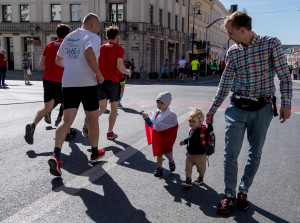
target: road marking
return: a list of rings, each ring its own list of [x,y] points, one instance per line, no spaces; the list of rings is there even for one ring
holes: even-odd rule
[[[140,140],[132,145],[127,147],[125,150],[118,153],[108,159],[104,165],[97,165],[81,174],[77,176],[72,180],[66,183],[62,186],[44,196],[39,199],[28,206],[22,209],[13,215],[9,217],[2,221],[3,223],[28,222],[33,222],[46,214],[55,208],[60,204],[82,189],[86,188],[102,176],[107,173],[112,169],[132,156],[136,153],[142,150],[147,146],[148,146],[146,136]],[[178,118],[178,123],[179,125],[186,121],[191,111],[189,111],[183,115]],[[67,190],[67,193],[63,192]],[[63,186],[64,188],[62,191]]]

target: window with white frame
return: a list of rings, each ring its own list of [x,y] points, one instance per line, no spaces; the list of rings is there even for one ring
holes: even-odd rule
[[[124,7],[123,4],[115,3],[114,4],[110,4],[110,22],[123,22],[124,20],[124,9],[123,11]]]
[[[154,7],[151,5],[149,5],[149,21],[147,21],[151,24],[153,24],[153,18],[154,14],[153,16],[154,11]]]
[[[159,26],[162,26],[163,22],[163,19],[162,21],[163,17],[163,10],[161,9],[159,9]]]
[[[170,30],[171,26],[171,13],[168,13],[168,27]]]
[[[23,22],[29,22],[30,20],[30,18],[29,5],[20,5],[20,21]]]
[[[71,15],[71,20],[72,22],[76,22],[81,21],[81,5],[79,4],[72,4],[70,5]]]
[[[52,4],[51,7],[51,21],[55,22],[56,21],[61,21],[61,5],[59,4]]]
[[[3,14],[2,20],[5,22],[11,22],[12,20],[11,9],[11,5],[3,5],[2,8],[2,16]]]

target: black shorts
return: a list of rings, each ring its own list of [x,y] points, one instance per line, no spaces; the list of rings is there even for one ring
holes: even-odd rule
[[[85,111],[93,111],[99,109],[99,105],[98,96],[97,86],[95,85],[96,86],[80,87],[64,87],[62,88],[63,94],[63,101],[64,111],[65,109],[74,108],[79,108],[80,103],[82,103]]]
[[[179,73],[182,73],[186,74],[187,73],[187,69],[185,68],[179,68]]]
[[[53,99],[57,101],[57,103],[61,103],[62,99],[62,84],[59,82],[51,81],[47,80],[43,80],[44,96],[44,101],[45,103],[51,101]]]
[[[120,90],[121,88],[120,83],[117,83],[109,80],[105,80],[102,84],[98,84],[98,94],[99,100],[107,99],[108,100],[111,102],[115,102],[120,100]]]

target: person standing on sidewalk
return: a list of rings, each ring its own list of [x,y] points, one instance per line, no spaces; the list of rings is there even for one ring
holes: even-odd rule
[[[268,36],[260,36],[253,32],[251,23],[252,19],[244,12],[235,12],[226,19],[223,25],[226,29],[230,39],[236,43],[228,50],[226,57],[226,66],[220,81],[217,93],[206,116],[206,124],[213,123],[214,114],[221,105],[227,96],[230,89],[233,93],[230,104],[225,112],[225,137],[224,170],[225,195],[217,207],[217,211],[223,214],[229,212],[236,198],[237,175],[238,171],[237,159],[241,149],[245,132],[247,130],[248,148],[248,159],[245,165],[239,186],[236,205],[239,210],[247,210],[249,206],[247,194],[259,166],[263,147],[265,141],[268,128],[273,117],[277,115],[275,95],[275,91],[274,78],[276,73],[280,81],[281,103],[280,116],[279,120],[283,123],[290,118],[291,112],[292,84],[286,60],[283,52],[281,43],[277,38]]]
[[[31,60],[28,56],[28,53],[26,52],[24,52],[22,62],[23,69],[24,73],[24,77],[25,85],[30,85],[31,83],[29,81],[29,76],[31,73]]]
[[[5,56],[6,52],[6,50],[4,49],[2,49],[0,55],[0,86],[4,87],[4,89],[7,85],[5,83],[6,74],[7,70],[7,60]]]
[[[82,27],[77,29],[66,36],[61,45],[58,51],[56,59],[56,64],[64,68],[64,71],[62,79],[62,84],[64,113],[62,122],[59,125],[56,130],[54,153],[52,157],[48,161],[50,168],[50,173],[55,176],[61,176],[62,174],[60,167],[61,163],[60,156],[64,140],[77,114],[81,102],[88,120],[89,129],[91,130],[89,136],[92,152],[90,162],[93,163],[104,157],[105,153],[104,149],[98,149],[99,135],[98,110],[99,106],[97,90],[97,77],[99,83],[103,83],[104,79],[99,69],[97,60],[99,56],[101,41],[100,37],[98,35],[100,28],[100,19],[96,14],[90,13],[84,17]]]
[[[62,42],[65,37],[70,31],[70,27],[65,24],[58,24],[56,31],[58,39],[47,44],[42,55],[40,59],[40,67],[45,69],[44,74],[42,78],[43,82],[44,94],[44,107],[37,112],[34,118],[33,123],[26,125],[25,132],[25,137],[24,135],[25,141],[29,144],[33,144],[34,140],[33,136],[36,129],[36,127],[43,117],[52,111],[57,105],[57,104],[61,103],[62,97],[62,88],[61,81],[63,74],[64,68],[55,64],[55,60],[57,52]],[[69,131],[65,139],[68,140],[74,138],[76,133],[75,131]]]
[[[124,48],[118,45],[119,37],[120,39],[119,30],[117,26],[111,26],[106,28],[106,37],[109,42],[102,45],[100,49],[99,66],[101,72],[104,78],[104,82],[98,85],[99,105],[99,117],[106,111],[108,100],[109,100],[110,105],[109,124],[107,134],[107,139],[112,140],[118,137],[113,131],[117,116],[118,103],[120,99],[120,81],[124,76],[124,74],[131,76],[131,71],[125,68],[124,61]],[[90,134],[89,128],[86,128],[88,120],[83,127],[83,132],[85,136]]]

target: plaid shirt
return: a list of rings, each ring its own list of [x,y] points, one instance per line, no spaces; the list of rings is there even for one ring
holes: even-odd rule
[[[231,87],[232,92],[240,93],[245,96],[256,97],[266,97],[275,95],[275,91],[274,78],[276,73],[280,81],[281,102],[281,106],[291,108],[292,88],[292,81],[290,76],[288,67],[282,48],[280,41],[276,38],[267,36],[259,36],[254,33],[254,37],[248,48],[246,48],[240,44],[239,45],[235,44],[229,49],[226,55],[226,67],[222,75],[218,88],[217,95],[214,97],[212,105],[209,111],[214,114],[221,105],[229,93]]]

